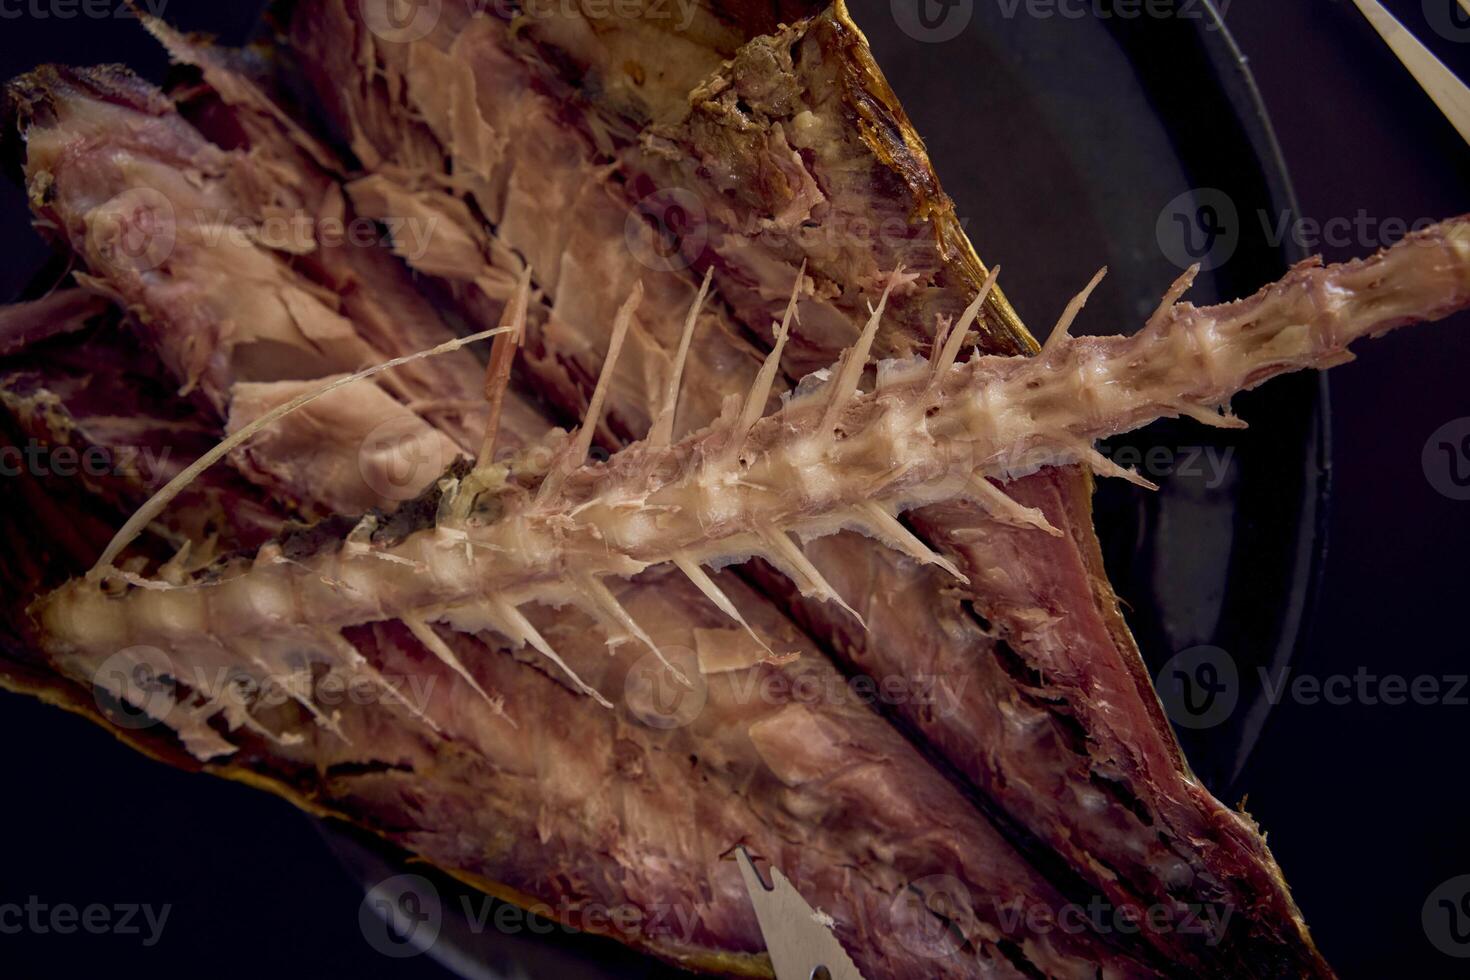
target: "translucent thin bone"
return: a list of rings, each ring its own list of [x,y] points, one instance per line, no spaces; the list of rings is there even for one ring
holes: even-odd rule
[[[1043,358],[1049,357],[1063,348],[1070,339],[1070,329],[1095,290],[1107,273],[1107,268],[1103,267],[1094,276],[1087,286],[1070,301],[1042,348],[1041,354]]]
[[[1073,450],[1074,455],[1099,475],[1121,479],[1147,490],[1155,492],[1159,489],[1158,485],[1147,479],[1133,469],[1122,467],[1101,453],[1093,446],[1078,443]]]
[[[1152,327],[1161,322],[1170,315],[1178,303],[1193,285],[1201,269],[1201,265],[1197,263],[1192,265],[1176,279],[1166,292],[1158,306],[1147,322],[1145,329]]]
[[[111,569],[118,555],[184,490],[203,472],[264,428],[334,391],[414,361],[455,351],[504,332],[505,328],[496,328],[453,340],[427,350],[393,359],[346,377],[335,379],[313,390],[302,394],[263,414],[252,422],[226,438],[187,467],[139,508],[117,533],[89,573],[89,579],[101,578]]]
[[[597,428],[600,424],[607,396],[628,330],[644,293],[643,283],[639,280],[616,315],[608,352],[583,423],[578,432],[572,445],[570,458],[578,465],[586,459]]]
[[[1244,420],[1232,414],[1223,414],[1216,410],[1195,405],[1182,401],[1173,403],[1172,407],[1177,413],[1207,426],[1224,429],[1241,430],[1250,427]]]
[[[920,540],[891,513],[875,501],[862,505],[861,513],[870,523],[877,536],[886,543],[922,564],[934,565],[943,569],[964,584],[969,585],[969,580],[951,561],[936,553]]]
[[[773,553],[771,557],[778,563],[786,567],[794,575],[803,594],[834,602],[852,615],[866,628],[866,623],[862,616],[843,599],[834,587],[830,585],[787,533],[778,529],[768,529],[760,536]]]
[[[666,447],[671,443],[682,377],[699,315],[702,310],[712,283],[713,273],[712,267],[707,273],[696,298],[692,304],[684,325],[679,344],[665,389],[662,406],[652,426],[647,441],[652,447]]]
[[[760,634],[753,629],[730,599],[704,570],[700,564],[686,554],[676,554],[671,560],[691,582],[725,614],[744,628],[755,641],[774,658],[775,654]]]
[[[528,643],[539,653],[563,671],[578,689],[605,708],[611,709],[615,706],[598,691],[582,679],[549,644],[535,627],[516,606],[502,599],[494,599],[492,606],[498,618],[505,623],[512,637]]]
[[[992,267],[980,290],[957,324],[952,329],[938,355],[934,358],[931,366],[932,388],[937,386],[955,364],[962,347],[982,308],[997,282],[1001,267],[998,264]]]
[[[493,697],[487,693],[428,623],[421,619],[406,617],[402,620],[418,641],[438,659],[466,681],[474,691],[490,705],[492,709],[514,727],[518,727],[514,721],[505,711],[503,699],[499,697]]]
[[[670,671],[682,685],[693,688],[687,675],[674,665],[631,614],[621,605],[602,581],[591,576],[581,576],[578,580],[578,586],[583,595],[590,599],[596,609],[606,616],[653,652],[662,665]]]
[[[818,430],[824,433],[833,431],[841,414],[848,406],[855,395],[868,361],[873,343],[890,295],[901,273],[901,268],[891,276],[879,300],[857,342],[845,353],[836,377],[829,387],[828,401]]]
[[[1023,506],[982,475],[972,474],[967,477],[965,485],[967,491],[993,518],[1014,526],[1035,528],[1055,537],[1062,537],[1062,532],[1050,523],[1040,510]]]
[[[799,293],[804,277],[805,263],[797,275],[788,304],[780,324],[775,333],[774,345],[753,382],[736,425],[732,431],[729,445],[732,450],[736,450],[743,445],[752,427],[764,412],[772,390],[796,310]]]
[[[312,716],[317,723],[350,744],[349,740],[335,720],[327,715],[312,701],[310,697],[295,689],[289,681],[283,679],[281,685],[289,696]],[[268,679],[276,674],[271,665],[259,654],[252,654],[247,657],[250,663],[260,670],[262,676]]]
[[[325,630],[321,632],[322,638],[342,655],[345,661],[383,690],[388,693],[392,700],[436,733],[441,733],[441,729],[433,720],[385,677],[337,630]]]

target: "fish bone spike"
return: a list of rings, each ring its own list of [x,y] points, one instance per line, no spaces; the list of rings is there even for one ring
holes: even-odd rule
[[[1101,453],[1091,444],[1079,444],[1076,449],[1081,461],[1090,467],[1098,476],[1111,477],[1125,480],[1146,490],[1155,491],[1159,489],[1158,485],[1147,479],[1135,470],[1122,467]]]
[[[223,714],[228,728],[232,732],[241,728],[274,744],[280,745],[285,743],[279,735],[256,720],[242,704],[238,698],[228,695],[223,694],[208,698],[198,696],[196,702],[189,706],[190,714],[199,721],[206,722],[217,714]]]
[[[412,703],[405,694],[385,677],[337,630],[324,630],[321,635],[327,644],[337,650],[339,654],[361,674],[388,694],[390,699],[437,734],[441,733],[439,726],[418,706]]]
[[[608,352],[583,423],[578,432],[570,459],[574,465],[579,465],[586,459],[596,430],[599,425],[619,357],[630,326],[643,297],[644,288],[641,280],[636,282],[630,295],[616,314]]]
[[[798,297],[804,280],[805,263],[796,278],[789,301],[781,322],[776,330],[773,348],[763,363],[751,387],[736,425],[732,429],[728,445],[730,454],[737,454],[744,445],[750,430],[762,416],[770,397],[793,320],[796,314]]]
[[[866,623],[862,616],[845,601],[835,589],[825,579],[784,529],[771,528],[762,533],[761,538],[770,550],[767,557],[792,578],[804,596],[834,602],[854,617],[866,629]]]
[[[503,599],[497,599],[491,602],[497,618],[506,624],[502,631],[516,643],[527,643],[540,654],[555,665],[571,680],[575,687],[605,708],[612,709],[614,705],[598,691],[582,679],[549,644],[535,627],[516,606]]]
[[[526,265],[511,301],[506,306],[499,327],[507,331],[494,338],[485,381],[485,393],[489,409],[486,427],[477,459],[477,471],[493,464],[503,403],[510,380],[515,354],[523,342],[531,292],[531,269]]]
[[[1107,273],[1107,268],[1103,267],[1094,276],[1087,286],[1070,301],[1042,348],[1041,357],[1047,358],[1061,350],[1070,339],[1070,330],[1077,317]]]
[[[518,727],[514,721],[505,711],[503,698],[490,696],[475,679],[469,671],[454,654],[432,626],[420,618],[407,617],[402,620],[417,640],[437,658],[467,682],[476,693],[513,727]]]
[[[327,715],[314,703],[309,695],[299,690],[295,684],[291,682],[287,672],[277,670],[259,653],[248,654],[248,661],[260,671],[263,677],[268,680],[274,677],[287,694],[307,711],[320,727],[325,728],[344,741],[350,742],[334,718]],[[262,649],[264,644],[254,642],[250,644],[256,650]]]
[[[734,604],[697,562],[685,554],[674,555],[673,562],[690,581],[725,614],[745,629],[754,640],[772,657],[776,656],[763,637],[753,629]]]
[[[1147,322],[1145,329],[1153,328],[1170,316],[1181,299],[1193,285],[1202,267],[1197,263],[1192,265],[1174,281],[1163,297],[1157,309]]]
[[[956,362],[965,340],[975,323],[984,304],[997,283],[1001,267],[997,264],[992,268],[977,295],[947,336],[942,348],[939,348],[932,365],[931,394],[937,389]]]
[[[819,430],[824,433],[832,432],[843,411],[854,397],[870,356],[873,343],[891,294],[899,278],[899,272],[890,279],[857,342],[844,355],[829,390],[829,398]]]
[[[652,448],[664,448],[671,444],[681,382],[698,317],[704,306],[712,284],[713,272],[713,267],[707,273],[687,316],[665,390],[662,406],[651,428],[647,441]]]
[[[577,582],[580,592],[589,600],[594,611],[617,626],[625,630],[654,653],[664,667],[670,671],[679,682],[687,688],[694,687],[687,675],[671,662],[643,628],[621,604],[600,579],[585,575],[580,577]]]
[[[932,550],[906,527],[885,507],[875,501],[869,501],[860,506],[859,513],[870,534],[897,550],[923,564],[930,564],[940,567],[965,585],[969,585],[969,579],[950,561]]]
[[[1049,522],[1043,513],[1038,509],[1026,507],[1015,500],[982,474],[971,474],[966,481],[968,496],[982,507],[992,518],[1012,526],[1038,529],[1054,537],[1062,537],[1062,532]]]
[[[286,402],[263,414],[227,437],[188,466],[159,490],[135,512],[113,538],[88,574],[91,581],[105,580],[115,571],[114,564],[123,551],[143,532],[177,495],[181,493],[207,469],[253,437],[259,431],[340,388],[357,383],[398,367],[424,359],[456,351],[470,344],[497,336],[504,328],[496,328],[446,342],[430,349],[395,358],[364,369],[355,374],[333,379]]]
[[[1225,411],[1200,406],[1181,401],[1173,403],[1171,407],[1179,414],[1205,425],[1217,428],[1239,430],[1249,428],[1248,424],[1242,419],[1228,411],[1228,406]]]

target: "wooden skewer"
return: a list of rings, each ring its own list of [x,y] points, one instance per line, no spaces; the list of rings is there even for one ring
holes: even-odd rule
[[[1470,144],[1470,90],[1427,48],[1376,0],[1354,0],[1356,5],[1465,140]],[[1458,0],[1460,6],[1470,15],[1470,0]]]

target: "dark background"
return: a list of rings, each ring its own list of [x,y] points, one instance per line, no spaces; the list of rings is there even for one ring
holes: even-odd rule
[[[428,959],[391,961],[370,950],[356,924],[360,890],[329,856],[313,826],[287,805],[242,787],[178,773],[144,760],[89,725],[22,698],[0,695],[0,738],[5,760],[0,811],[0,901],[173,904],[162,942],[150,950],[125,936],[0,936],[0,977],[91,974],[129,976],[444,976]],[[1470,707],[1301,704],[1288,702],[1275,712],[1241,783],[1325,955],[1345,977],[1464,977],[1470,961],[1450,959],[1430,947],[1419,918],[1424,901],[1439,883],[1470,871]],[[1420,465],[1424,442],[1445,422],[1470,415],[1470,316],[1434,327],[1403,332],[1373,344],[1361,362],[1333,371],[1331,395],[1335,481],[1319,615],[1301,661],[1318,674],[1357,671],[1444,676],[1470,672],[1465,556],[1470,543],[1470,507],[1436,493]],[[1297,189],[1303,215],[1318,220],[1366,214],[1408,222],[1470,211],[1470,152],[1354,8],[1344,0],[1236,0],[1225,9],[1226,22],[1250,60]],[[0,78],[44,62],[124,61],[151,78],[161,78],[166,62],[132,21],[0,18]],[[22,288],[46,253],[24,227],[28,217],[19,190],[0,185],[0,297]],[[176,24],[238,38],[253,24],[256,3],[172,0],[165,15]],[[1470,77],[1470,29],[1441,38],[1424,16],[1435,0],[1398,0],[1387,5],[1463,77]],[[880,50],[894,41],[887,3],[854,1],[854,13]],[[936,75],[930,97],[964,103],[963,81]],[[1371,243],[1323,249],[1329,261],[1371,251]],[[1021,313],[1038,325],[1055,310],[1029,310],[1021,296]]]

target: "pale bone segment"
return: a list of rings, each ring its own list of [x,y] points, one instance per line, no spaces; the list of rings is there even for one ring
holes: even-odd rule
[[[65,586],[41,602],[38,613],[56,652],[114,647],[121,641],[170,645],[202,631],[224,639],[271,631],[345,627],[389,616],[425,622],[449,621],[492,600],[498,603],[577,603],[611,626],[653,646],[599,583],[607,577],[630,577],[658,563],[718,565],[760,554],[791,573],[807,594],[839,598],[807,562],[794,562],[792,535],[809,539],[849,528],[892,539],[888,515],[924,504],[976,497],[979,480],[1009,478],[1091,457],[1091,441],[1189,410],[1206,418],[1235,393],[1286,371],[1335,365],[1349,359],[1348,344],[1411,322],[1439,318],[1470,303],[1470,217],[1429,228],[1374,258],[1329,268],[1302,266],[1252,299],[1209,309],[1172,305],[1135,337],[1058,338],[1041,358],[982,357],[951,367],[936,385],[928,361],[887,373],[878,391],[852,395],[835,383],[794,401],[744,432],[740,418],[728,418],[670,448],[637,444],[603,464],[578,465],[551,495],[504,493],[502,517],[492,523],[431,527],[390,545],[322,552],[296,563],[240,562],[187,586],[109,594],[106,572]]]

